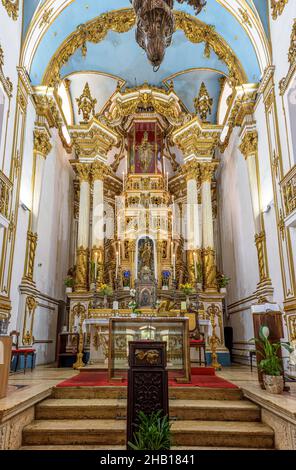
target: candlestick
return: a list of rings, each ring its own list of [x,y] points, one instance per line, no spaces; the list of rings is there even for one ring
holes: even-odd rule
[[[177,278],[176,277],[176,265],[175,254],[173,254],[173,279]]]
[[[125,175],[124,170],[122,174],[123,174],[123,192],[125,189]]]
[[[194,257],[194,267],[195,279],[197,279],[197,270],[196,255],[195,251],[193,255]]]
[[[167,174],[167,191],[168,189],[168,179],[169,181],[168,175],[168,171]]]
[[[95,253],[95,273],[94,282],[96,282],[97,278],[97,261],[98,255],[96,251]]]
[[[172,196],[172,239],[174,239],[174,196]]]
[[[116,253],[116,270],[115,277],[117,280],[118,274],[118,250]]]

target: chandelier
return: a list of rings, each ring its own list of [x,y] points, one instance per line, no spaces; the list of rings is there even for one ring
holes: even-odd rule
[[[151,64],[152,64],[154,72],[158,70],[164,58],[166,48],[170,46],[175,28],[175,25],[173,12],[174,0],[130,0],[136,14],[136,40],[140,47],[144,49]],[[202,9],[206,4],[206,0],[176,0],[181,4],[186,3],[190,5],[194,8],[196,14],[199,14]]]

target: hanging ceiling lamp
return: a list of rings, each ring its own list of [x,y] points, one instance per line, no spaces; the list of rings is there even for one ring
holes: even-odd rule
[[[171,43],[173,34],[175,29],[175,25],[173,12],[174,0],[130,0],[136,13],[136,41],[145,51],[154,71],[158,70],[164,58],[165,50]],[[180,3],[187,3],[192,6],[197,14],[200,13],[201,9],[206,5],[206,0],[176,0]]]

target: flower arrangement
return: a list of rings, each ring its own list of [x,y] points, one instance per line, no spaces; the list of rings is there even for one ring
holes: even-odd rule
[[[130,289],[130,295],[133,299],[136,295],[136,289]]]
[[[225,288],[229,283],[231,279],[226,276],[223,274],[219,274],[217,277],[218,287],[221,288]]]
[[[203,282],[203,273],[202,264],[200,263],[199,262],[196,266],[196,281],[198,284],[202,284]]]
[[[74,286],[74,280],[72,276],[68,275],[64,280],[64,284],[66,287],[70,287],[73,288]]]
[[[135,299],[129,302],[128,306],[132,311],[133,314],[139,314],[141,313],[140,310],[137,309],[138,305]]]
[[[112,295],[113,291],[112,287],[107,284],[101,284],[99,289],[99,293],[104,294],[102,295],[107,296]]]
[[[187,283],[183,284],[180,284],[180,290],[187,296],[193,293],[194,291],[194,289],[192,285],[193,284]]]

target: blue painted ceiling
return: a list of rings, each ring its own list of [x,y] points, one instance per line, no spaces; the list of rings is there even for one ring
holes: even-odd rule
[[[117,33],[110,31],[104,40],[98,44],[88,43],[87,47],[88,51],[86,57],[82,57],[81,50],[77,50],[61,70],[62,77],[77,71],[97,71],[121,77],[126,81],[128,86],[139,85],[146,81],[153,85],[160,86],[167,77],[188,71],[174,79],[176,90],[188,109],[193,112],[193,99],[198,92],[201,82],[205,81],[210,94],[214,99],[212,121],[216,114],[219,95],[220,91],[219,78],[223,74],[227,74],[227,68],[212,50],[209,58],[204,57],[204,44],[193,44],[189,42],[182,31],[178,31],[174,34],[172,45],[167,49],[165,58],[158,72],[154,73],[143,50],[135,43],[135,29],[125,33]],[[51,58],[62,43],[79,25],[89,21],[107,11],[131,7],[129,0],[74,0],[65,8],[48,28],[41,41],[34,56],[30,72],[30,77],[33,85],[41,84],[43,75]],[[207,0],[207,5],[197,18],[208,25],[214,25],[216,30],[230,46],[242,64],[249,82],[259,82],[261,74],[255,51],[246,32],[232,14],[228,11],[215,0]],[[36,8],[46,0],[24,0],[24,29],[27,28]],[[257,8],[263,20],[266,15],[266,0],[247,0],[252,8]],[[175,3],[175,8],[193,15],[194,11],[192,7]],[[213,69],[217,72],[195,71],[189,72],[189,69]]]

